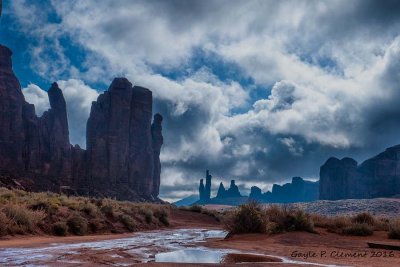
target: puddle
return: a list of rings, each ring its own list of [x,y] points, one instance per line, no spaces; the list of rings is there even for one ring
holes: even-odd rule
[[[195,248],[193,249],[185,249],[181,250],[162,253],[155,255],[155,262],[166,263],[166,262],[183,263],[250,263],[279,262],[283,262],[283,260],[279,258],[271,257],[262,255],[254,254],[249,254],[237,253],[237,251],[231,250],[213,250],[205,248]]]
[[[155,262],[160,262],[193,263],[221,263],[223,259],[227,252],[219,250],[209,250],[199,248],[201,249],[186,249],[168,252],[156,254],[155,257]]]

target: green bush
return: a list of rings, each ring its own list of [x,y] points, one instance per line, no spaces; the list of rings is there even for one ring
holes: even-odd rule
[[[135,230],[136,226],[135,222],[131,216],[124,214],[119,216],[120,221],[129,231],[133,232]]]
[[[85,235],[87,232],[88,225],[88,221],[85,218],[78,214],[73,214],[68,220],[67,224],[70,232],[76,235]]]
[[[68,227],[67,223],[63,222],[60,221],[53,224],[52,229],[53,234],[57,236],[66,236],[68,232]]]
[[[349,226],[343,228],[342,230],[342,234],[346,235],[359,236],[369,236],[373,234],[374,230],[372,226],[366,223],[354,223]]]

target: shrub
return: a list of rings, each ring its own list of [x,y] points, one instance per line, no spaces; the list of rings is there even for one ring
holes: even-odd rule
[[[119,218],[120,222],[130,231],[134,231],[136,226],[135,222],[131,216],[124,214],[125,215],[120,215]]]
[[[52,213],[58,210],[61,203],[57,198],[50,198],[40,197],[40,198],[32,200],[32,202],[29,206],[30,209],[35,210],[44,210],[49,213]]]
[[[95,233],[102,230],[105,226],[104,221],[100,219],[94,218],[89,221],[89,227],[91,232],[94,233]]]
[[[113,206],[110,204],[106,204],[101,207],[101,212],[107,216],[108,217],[113,218],[115,217],[114,210]]]
[[[8,228],[9,219],[7,217],[1,210],[0,212],[0,236],[3,236],[7,234]]]
[[[390,222],[388,218],[382,217],[381,218],[375,219],[374,226],[374,230],[377,231],[389,231],[390,229]]]
[[[26,231],[32,233],[34,230],[35,226],[45,218],[46,216],[45,212],[41,210],[34,211],[30,210],[24,206],[18,205],[6,205],[3,210],[6,215],[10,220],[10,223],[19,226],[19,227],[22,232]]]
[[[391,223],[389,227],[388,237],[391,239],[400,239],[400,221],[398,220],[396,221]]]
[[[93,217],[96,216],[98,210],[97,206],[91,203],[86,201],[81,208],[81,212],[82,210],[86,215],[93,216]]]
[[[346,235],[359,236],[369,236],[373,234],[373,227],[370,225],[366,223],[354,223],[349,226],[343,228],[342,233]]]
[[[267,229],[267,221],[261,205],[254,201],[252,201],[245,204],[240,205],[227,219],[225,222],[225,226],[227,230],[228,230],[230,234],[245,233],[265,233]]]
[[[353,223],[362,224],[367,224],[373,226],[375,224],[375,220],[373,216],[370,214],[366,212],[362,212],[364,213],[360,213],[354,216],[351,220]]]
[[[88,223],[86,219],[80,215],[78,214],[74,214],[69,218],[67,223],[69,228],[70,232],[76,235],[85,235],[87,232]]]
[[[161,223],[166,226],[168,226],[170,225],[169,218],[169,211],[164,207],[160,207],[154,212],[154,216],[158,218]]]
[[[64,222],[57,222],[53,224],[52,229],[54,235],[59,236],[66,236],[66,235],[68,231],[68,225]]]
[[[3,200],[5,201],[3,202],[9,202],[10,200],[15,199],[15,195],[12,191],[8,190],[6,191],[0,195],[0,199]]]
[[[152,223],[153,217],[153,212],[150,210],[146,210],[144,214],[145,216],[145,220],[147,224],[148,224]]]
[[[328,232],[342,234],[343,230],[343,228],[350,227],[352,223],[351,222],[350,218],[345,216],[335,216],[337,217],[329,218],[328,219],[329,221],[326,226]]]
[[[275,233],[285,231],[301,231],[314,232],[314,224],[310,216],[301,210],[295,209],[287,209],[286,207],[270,206],[266,211],[266,215],[269,222],[268,226],[268,230]]]

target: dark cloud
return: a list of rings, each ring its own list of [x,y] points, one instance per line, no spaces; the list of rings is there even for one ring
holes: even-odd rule
[[[50,71],[51,77],[68,74],[84,82],[70,86],[69,106],[76,111],[83,98],[76,98],[80,91],[71,91],[86,84],[103,83],[118,74],[127,76],[135,84],[146,86],[153,90],[155,112],[163,113],[165,142],[162,153],[162,196],[169,198],[179,197],[197,191],[198,179],[203,177],[205,168],[212,170],[216,182],[236,179],[242,190],[248,190],[253,183],[265,189],[270,183],[287,181],[293,176],[318,179],[319,167],[329,156],[354,156],[359,162],[389,146],[399,143],[400,85],[400,1],[375,1],[371,0],[345,1],[226,1],[222,0],[194,1],[52,1],[50,9],[40,9],[40,4],[31,4],[33,9],[25,8],[26,1],[18,0],[12,2],[14,16],[21,26],[21,30],[34,40],[31,54],[33,65],[43,77]],[[65,53],[65,38],[71,41],[84,55],[81,64],[74,64]],[[79,124],[73,125],[76,138],[83,133],[82,126],[88,115],[74,114]],[[56,12],[57,21],[41,13]],[[42,10],[39,18],[31,11],[37,9]],[[29,92],[34,93],[37,88],[31,87]]]

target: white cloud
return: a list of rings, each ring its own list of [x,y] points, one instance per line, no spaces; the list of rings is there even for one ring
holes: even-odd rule
[[[99,94],[100,93],[84,84],[81,80],[70,79],[66,81],[60,80],[57,82],[63,93],[67,106],[67,112],[70,131],[70,141],[74,144],[78,144],[82,147],[86,147],[86,123],[90,113],[92,101],[96,101]],[[27,102],[35,105],[37,115],[41,116],[43,112],[50,108],[47,92],[37,86],[37,85],[31,84],[22,90],[23,93]]]
[[[391,19],[389,12],[385,11],[388,17],[381,19],[374,3],[366,4],[361,1],[310,2],[306,1],[195,1],[188,5],[180,1],[50,1],[60,22],[48,22],[42,10],[33,4],[26,8],[27,1],[17,0],[12,2],[14,14],[21,25],[21,30],[39,42],[31,47],[33,68],[44,77],[61,79],[60,84],[70,109],[71,140],[83,144],[84,129],[91,102],[98,94],[84,83],[109,83],[114,76],[127,76],[133,83],[151,88],[159,109],[165,117],[164,124],[165,143],[161,157],[164,166],[163,173],[165,184],[185,181],[183,175],[197,174],[200,169],[210,165],[226,175],[236,175],[243,179],[282,179],[275,176],[290,172],[279,163],[290,162],[302,155],[308,165],[301,168],[293,165],[293,171],[303,171],[304,175],[317,175],[319,160],[328,153],[367,147],[381,148],[396,139],[391,137],[379,144],[374,126],[385,122],[388,114],[398,114],[395,107],[399,99],[399,43],[398,20],[393,20],[388,24],[380,22]],[[239,79],[223,80],[216,75],[222,71],[218,66],[211,69],[206,66],[193,73],[190,63],[198,50],[219,58],[225,64],[234,65],[260,88],[266,88],[263,96],[252,99],[254,86],[242,86]],[[85,53],[80,66],[72,64],[59,41],[64,36]],[[24,90],[25,97],[38,104],[37,111],[45,109],[44,95],[33,84]],[[173,73],[184,70],[185,74],[175,79],[162,76],[158,69]],[[309,154],[308,147],[315,145],[320,149],[314,158]],[[66,81],[69,76],[77,79]]]
[[[39,87],[38,86],[33,84],[29,84],[27,87],[22,90],[22,91],[27,102],[35,105],[36,115],[41,116],[44,112],[50,108],[49,100],[48,97],[47,92],[43,90]]]

